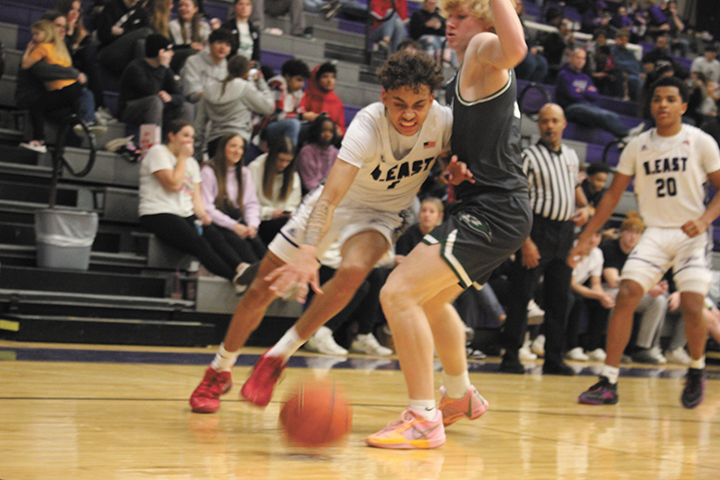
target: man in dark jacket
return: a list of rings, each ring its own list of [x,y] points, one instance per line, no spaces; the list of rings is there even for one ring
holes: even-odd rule
[[[134,60],[125,69],[121,77],[119,97],[119,119],[128,124],[138,125],[151,123],[159,125],[178,118],[182,118],[192,122],[193,112],[192,106],[184,100],[181,84],[175,74],[169,67],[173,54],[172,45],[168,38],[158,34],[152,34],[146,38],[145,50],[146,58],[141,60]]]

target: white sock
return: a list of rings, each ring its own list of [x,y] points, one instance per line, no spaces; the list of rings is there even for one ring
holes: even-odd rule
[[[438,410],[434,399],[426,400],[422,400],[410,399],[408,408],[413,412],[421,416],[428,421],[434,421],[438,413]]]
[[[452,399],[461,399],[466,395],[471,385],[469,379],[468,370],[459,375],[455,376],[448,375],[444,370],[442,372],[443,384],[445,388],[447,396]]]
[[[689,366],[690,368],[699,369],[704,369],[705,367],[705,355],[704,355],[699,359],[696,360],[692,358]]]
[[[218,371],[230,371],[236,362],[238,356],[240,352],[239,350],[235,352],[229,352],[224,348],[224,344],[221,344],[219,349],[216,355],[211,364],[212,368]]]
[[[618,380],[619,374],[619,368],[610,366],[608,365],[604,365],[600,375],[605,377],[609,380],[611,384],[616,384]]]
[[[277,343],[267,352],[268,356],[282,357],[285,361],[297,351],[306,341],[300,338],[296,330],[295,325],[289,329]]]

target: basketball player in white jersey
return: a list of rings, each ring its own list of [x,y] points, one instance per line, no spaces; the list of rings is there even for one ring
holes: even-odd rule
[[[453,190],[460,203],[449,211],[445,222],[429,233],[391,273],[381,293],[382,307],[388,321],[408,389],[408,404],[400,419],[365,439],[368,445],[381,448],[402,449],[436,448],[446,442],[445,427],[462,419],[477,420],[489,405],[470,383],[466,362],[464,326],[451,302],[466,288],[481,288],[496,268],[521,246],[530,233],[532,220],[527,178],[522,169],[519,130],[520,115],[516,100],[518,87],[512,69],[525,58],[526,48],[522,26],[511,0],[443,0],[440,7],[447,13],[446,34],[448,46],[455,51],[461,64],[446,93],[453,106],[452,153],[471,170],[474,181],[461,183]],[[435,406],[433,345],[442,363],[441,403]]]
[[[230,371],[250,333],[259,325],[268,306],[276,298],[294,294],[299,301],[304,303],[310,285],[317,293],[300,319],[277,343],[261,357],[240,394],[258,407],[268,405],[274,387],[288,359],[315,331],[346,306],[373,267],[391,248],[394,232],[404,223],[400,213],[410,206],[437,158],[448,154],[452,125],[452,112],[435,101],[433,92],[442,85],[441,68],[425,54],[402,52],[390,57],[377,73],[383,88],[381,103],[372,104],[360,111],[349,126],[337,159],[324,185],[309,193],[298,210],[272,242],[255,278],[237,306],[223,344],[190,401],[193,411],[207,413],[219,409],[219,396],[231,388]],[[320,289],[318,282],[319,257],[335,241],[342,243],[342,262],[333,278]],[[470,175],[456,160],[446,167],[451,181],[462,181]]]
[[[703,321],[704,300],[710,288],[711,276],[707,258],[710,238],[708,228],[720,213],[720,195],[716,195],[706,206],[706,184],[708,179],[717,192],[720,187],[720,152],[714,139],[695,127],[682,124],[681,118],[687,107],[688,92],[683,82],[674,77],[665,77],[652,85],[651,110],[657,126],[632,140],[623,151],[611,186],[602,198],[595,215],[587,225],[569,256],[568,263],[574,266],[579,257],[588,253],[591,237],[608,219],[633,178],[639,209],[647,228],[622,269],[620,289],[607,331],[607,357],[598,383],[580,395],[578,402],[591,405],[614,404],[618,403],[617,382],[621,357],[631,335],[634,311],[643,295],[658,282],[667,270],[672,267],[674,279],[681,296],[681,305],[691,359],[681,399],[683,407],[694,408],[702,401],[704,392],[705,345],[707,340],[707,328]]]

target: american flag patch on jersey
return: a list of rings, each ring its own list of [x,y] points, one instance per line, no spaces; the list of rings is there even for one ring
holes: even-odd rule
[[[436,144],[436,142],[435,141],[431,141],[429,142],[425,142],[423,145],[424,148],[434,148]]]

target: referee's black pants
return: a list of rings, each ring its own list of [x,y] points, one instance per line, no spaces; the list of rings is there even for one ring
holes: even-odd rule
[[[568,302],[572,270],[567,264],[567,257],[573,244],[574,224],[570,221],[558,222],[534,214],[533,226],[530,237],[537,247],[541,256],[538,267],[529,269],[522,265],[522,251],[518,251],[507,278],[514,296],[507,309],[507,317],[504,328],[506,356],[510,359],[518,360],[518,351],[522,346],[526,335],[528,319],[527,312],[528,303],[537,287],[541,275],[544,275],[543,289],[544,329],[546,338],[545,347],[545,362],[553,364],[562,363],[565,331],[568,311]]]

